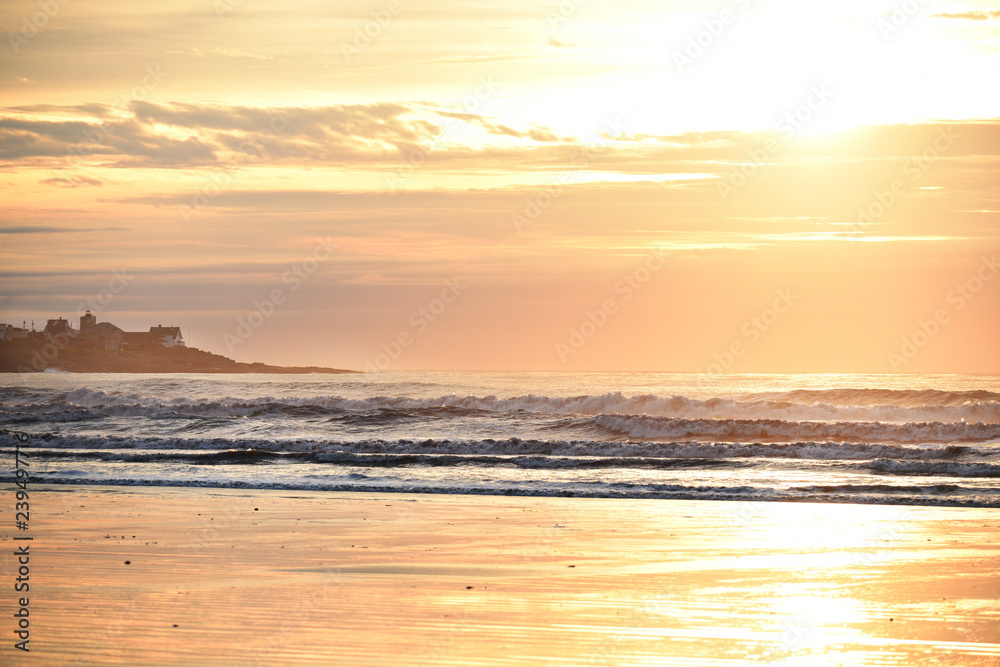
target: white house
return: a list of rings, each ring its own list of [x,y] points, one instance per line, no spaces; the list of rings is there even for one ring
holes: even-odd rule
[[[186,347],[186,343],[183,338],[179,327],[169,326],[168,328],[158,325],[155,327],[151,327],[149,333],[150,341],[166,347]]]

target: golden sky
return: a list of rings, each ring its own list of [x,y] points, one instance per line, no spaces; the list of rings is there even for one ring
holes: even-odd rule
[[[372,369],[621,370],[716,372],[1000,372],[1000,85],[1000,4],[973,2],[744,0],[685,2],[571,0],[530,2],[184,0],[166,3],[38,0],[2,3],[0,55],[0,275],[0,322],[79,316],[88,305],[125,330],[178,324],[192,345],[246,361]]]

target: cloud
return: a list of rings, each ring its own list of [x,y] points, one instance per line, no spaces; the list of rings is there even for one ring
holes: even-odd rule
[[[247,58],[261,60],[274,60],[274,56],[263,53],[256,49],[229,48],[220,46],[209,49],[195,48],[191,50],[192,54],[199,57],[220,56],[235,58]]]
[[[828,137],[789,137],[779,132],[711,131],[672,135],[626,134],[611,136],[565,137],[544,126],[516,127],[479,114],[448,109],[429,102],[390,102],[309,107],[268,107],[138,101],[114,110],[104,105],[14,107],[0,111],[0,159],[9,165],[64,166],[68,160],[81,166],[115,168],[132,167],[214,169],[251,164],[300,168],[318,166],[387,172],[400,169],[405,157],[416,153],[434,157],[420,168],[428,172],[451,169],[477,173],[562,173],[591,170],[632,174],[720,173],[772,140],[782,148],[769,162],[812,159],[858,160],[911,157],[932,145],[938,132],[951,127],[959,138],[948,159],[969,155],[984,156],[992,166],[1000,150],[1000,119],[946,123],[902,124],[865,127]],[[42,183],[58,187],[97,186],[100,182],[53,178]]]
[[[120,227],[78,228],[72,228],[38,225],[24,225],[16,226],[0,227],[0,234],[38,234],[61,233],[95,232],[114,231],[126,231],[127,228]]]
[[[975,10],[958,13],[943,13],[931,15],[935,18],[958,19],[963,19],[980,21],[992,19],[1000,18],[1000,10],[994,10],[990,11],[984,10]]]
[[[566,43],[559,40],[553,37],[551,37],[547,40],[546,44],[555,48],[568,49],[576,48],[578,46],[576,44]]]
[[[475,114],[452,112],[430,103],[383,103],[309,107],[258,107],[181,103],[165,104],[137,101],[124,108],[112,109],[102,105],[59,106],[39,105],[8,108],[0,119],[0,159],[10,162],[38,158],[64,158],[69,155],[105,166],[126,167],[184,167],[223,166],[241,155],[252,155],[255,162],[280,162],[287,160],[335,164],[398,163],[400,156],[420,146],[436,146],[445,133],[453,144],[459,127],[478,128],[487,135],[554,143],[558,137],[549,129],[536,126],[523,131]]]
[[[555,142],[561,139],[552,131],[546,128],[537,127],[526,132],[525,135],[536,141],[543,142]]]
[[[4,108],[2,112],[18,114],[45,114],[70,115],[74,116],[85,115],[97,118],[107,117],[112,107],[108,105],[95,103],[68,106],[64,105],[44,104],[24,105]]]
[[[154,129],[130,119],[95,123],[67,121],[32,120],[0,117],[0,159],[14,162],[27,158],[45,157],[66,160],[92,160],[118,166],[172,166],[205,164],[216,160],[212,148],[196,137],[181,139],[165,136]]]
[[[103,186],[103,182],[98,179],[80,175],[65,177],[54,177],[40,181],[40,183],[53,186],[70,188],[96,186]]]

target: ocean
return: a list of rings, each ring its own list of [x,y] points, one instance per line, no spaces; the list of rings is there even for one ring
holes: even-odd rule
[[[0,376],[0,447],[9,455],[15,442],[12,431],[30,433],[29,460],[33,483],[177,486],[581,497],[821,502],[1000,507],[1000,377],[955,375],[718,375],[643,373],[488,373],[396,372],[334,375],[156,375],[44,373]],[[0,471],[1,478],[13,480],[13,462]]]

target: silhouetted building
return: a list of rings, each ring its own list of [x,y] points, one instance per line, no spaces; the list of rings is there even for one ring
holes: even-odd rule
[[[123,349],[124,332],[118,326],[104,322],[89,327],[84,331],[76,332],[70,342],[77,347],[83,347],[88,349],[110,351],[119,351]]]
[[[139,350],[148,348],[151,344],[149,332],[123,332],[123,345],[125,350]]]
[[[127,332],[108,322],[97,322],[96,316],[88,309],[80,318],[80,330],[75,330],[65,318],[49,319],[43,331],[30,330],[6,324],[0,324],[0,342],[6,342],[18,338],[29,338],[53,342],[58,336],[60,345],[68,345],[75,348],[118,352],[122,350],[137,350],[155,347],[187,347],[179,327],[158,325],[150,328],[148,332]]]
[[[21,338],[27,338],[28,332],[27,330],[21,327],[16,327],[10,324],[0,324],[0,341],[5,342]]]
[[[62,318],[56,319],[49,319],[43,332],[45,339],[51,341],[56,337],[62,335],[68,336],[76,332],[70,326],[69,321]]]
[[[155,327],[151,327],[149,333],[151,342],[162,345],[165,347],[185,347],[186,343],[183,338],[179,327],[169,326],[168,328],[158,325]]]

